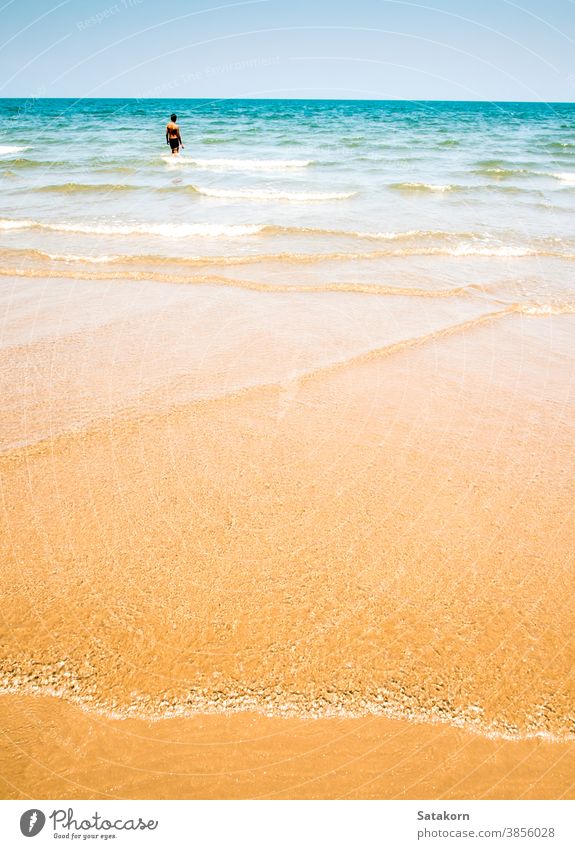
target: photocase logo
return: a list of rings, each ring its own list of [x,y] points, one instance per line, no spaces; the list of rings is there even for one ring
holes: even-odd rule
[[[153,831],[159,826],[159,821],[152,819],[144,820],[139,816],[137,820],[133,817],[128,819],[119,818],[112,820],[104,817],[96,811],[92,814],[90,818],[76,819],[74,815],[74,808],[56,809],[49,814],[49,819],[53,819],[53,832],[62,831],[68,834],[54,834],[53,837],[70,837],[70,833],[77,838],[81,836],[78,832],[103,832],[103,834],[83,834],[84,838],[89,837],[99,837],[106,839],[116,834],[105,834],[109,832],[121,832],[149,830]],[[35,836],[41,832],[46,822],[46,815],[40,809],[31,809],[22,814],[20,821],[20,828],[23,835],[29,837]]]
[[[23,835],[31,837],[39,834],[45,824],[46,820],[44,813],[38,809],[31,809],[22,814],[20,821],[20,828]]]

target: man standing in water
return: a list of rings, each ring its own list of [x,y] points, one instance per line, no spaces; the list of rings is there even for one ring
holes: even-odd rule
[[[172,155],[178,155],[180,146],[184,148],[180,133],[180,130],[176,122],[177,118],[177,114],[172,114],[170,122],[166,125],[166,143],[170,145]]]

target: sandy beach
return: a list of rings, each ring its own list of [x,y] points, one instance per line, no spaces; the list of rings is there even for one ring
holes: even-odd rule
[[[567,357],[575,325],[573,315],[495,314],[416,341],[394,344],[290,379],[290,357],[267,359],[265,384],[178,403],[152,388],[118,413],[113,402],[143,376],[141,362],[162,353],[153,336],[181,338],[190,315],[181,301],[177,310],[157,309],[146,334],[128,336],[132,359],[118,349],[127,341],[123,325],[58,337],[46,361],[43,339],[25,349],[31,381],[25,382],[26,404],[4,409],[5,432],[36,434],[49,425],[55,436],[5,450],[1,458],[4,517],[2,582],[8,593],[3,618],[2,726],[5,736],[3,777],[10,795],[72,795],[73,781],[95,794],[158,796],[157,771],[182,758],[166,794],[300,795],[356,795],[504,797],[508,794],[572,796],[573,685],[569,673],[574,629],[572,600],[573,406],[570,372],[548,366]],[[106,399],[99,421],[71,429],[69,419],[80,396],[68,388],[87,365],[116,350],[117,373],[106,371],[109,389],[85,381],[84,411]],[[203,774],[221,744],[223,783],[184,777],[189,733],[202,752],[190,756]],[[14,365],[22,350],[16,345],[4,353],[3,373],[22,380]],[[113,783],[99,762],[113,746],[117,766]],[[259,758],[276,764],[269,783]],[[202,351],[212,331],[203,315]],[[186,303],[206,296],[189,286]],[[68,747],[84,752],[80,770]],[[45,380],[42,368],[69,380]],[[44,306],[60,302],[50,287]],[[309,299],[350,297],[324,292]],[[301,775],[292,758],[304,758]],[[45,390],[35,395],[36,378]]]
[[[0,786],[5,798],[575,798],[573,534],[575,427],[572,190],[564,171],[569,142],[557,141],[573,112],[547,117],[537,105],[516,108],[511,126],[492,104],[443,105],[433,117],[413,104],[196,105],[203,138],[224,148],[174,166],[153,149],[157,106],[128,101],[144,153],[128,165],[107,148],[116,102],[87,102],[73,161],[59,163],[53,137],[63,106],[49,102],[32,149],[1,152],[0,173],[11,206],[0,213],[0,470],[2,495],[0,709]],[[259,159],[248,155],[251,129],[261,134]],[[488,142],[499,160],[478,160],[478,147]]]

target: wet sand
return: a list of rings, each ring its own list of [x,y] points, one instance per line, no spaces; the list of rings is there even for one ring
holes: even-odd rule
[[[13,388],[5,411],[5,452],[0,456],[5,531],[2,538],[2,775],[8,796],[81,797],[571,797],[575,733],[573,667],[573,504],[575,503],[572,315],[507,314],[505,306],[458,307],[460,321],[448,323],[444,303],[409,330],[390,312],[384,333],[375,297],[335,294],[295,337],[299,318],[313,309],[313,295],[287,315],[284,332],[259,336],[257,348],[238,364],[234,346],[154,383],[143,366],[156,352],[163,363],[160,340],[188,338],[181,304],[155,312],[151,335],[125,326],[69,334],[43,349],[41,341],[5,350],[2,369]],[[198,351],[219,319],[205,312],[198,321]],[[118,359],[100,359],[116,338]],[[56,367],[64,345],[66,372]]]
[[[441,725],[419,724],[376,717],[360,719],[284,719],[245,713],[226,716],[204,715],[153,722],[142,720],[110,720],[52,698],[3,696],[0,705],[4,738],[0,753],[0,793],[3,798],[237,799],[248,798],[279,799],[521,799],[575,798],[575,746],[533,740],[518,742],[494,740]]]

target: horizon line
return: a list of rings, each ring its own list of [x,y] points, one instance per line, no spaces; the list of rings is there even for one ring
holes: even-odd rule
[[[562,100],[502,100],[477,98],[468,100],[457,98],[330,98],[316,97],[309,98],[297,97],[239,97],[235,96],[189,97],[181,95],[175,95],[171,97],[133,96],[85,97],[74,95],[61,95],[52,97],[29,94],[0,97],[0,101],[5,100],[29,100],[38,101],[59,100],[90,101],[111,100],[152,101],[167,101],[182,100],[199,102],[204,101],[239,101],[262,102],[326,102],[349,103],[467,103],[527,105],[575,105],[575,100],[568,101]]]

